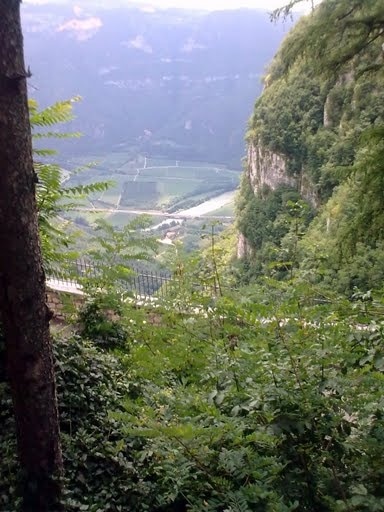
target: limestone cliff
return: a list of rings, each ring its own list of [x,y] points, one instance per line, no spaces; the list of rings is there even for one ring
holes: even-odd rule
[[[361,141],[361,132],[381,124],[384,117],[384,94],[381,74],[367,73],[367,61],[374,68],[382,64],[382,49],[379,43],[375,44],[343,68],[338,75],[326,76],[316,73],[316,63],[309,59],[300,59],[287,69],[284,50],[288,43],[284,43],[272,62],[265,79],[263,93],[256,102],[249,124],[247,135],[247,158],[237,207],[237,223],[239,231],[238,250],[239,257],[253,256],[253,260],[263,257],[266,262],[285,261],[289,239],[288,233],[292,215],[299,214],[292,211],[292,204],[297,202],[297,208],[306,208],[312,211],[311,216],[331,198],[337,186],[342,183],[348,175],[347,169],[354,164],[357,149]],[[300,25],[288,38],[300,37]],[[300,232],[304,233],[307,227],[303,225]]]
[[[293,177],[288,175],[287,170],[287,162],[284,156],[273,152],[263,146],[260,142],[249,143],[247,154],[247,175],[251,186],[255,194],[262,193],[263,189],[267,187],[274,190],[281,185],[285,185],[295,187],[297,186],[297,180]]]
[[[252,254],[252,249],[249,243],[249,242],[243,233],[239,232],[238,234],[237,245],[237,251],[236,251],[238,260],[239,259],[243,259],[251,256]]]
[[[247,153],[247,160],[245,173],[245,177],[255,195],[261,195],[265,189],[273,190],[282,185],[293,187],[297,187],[297,179],[287,174],[287,162],[284,156],[273,152],[259,143],[250,142],[248,146]],[[240,259],[251,257],[253,252],[252,245],[244,234],[239,231],[237,246],[237,257]]]
[[[273,151],[263,146],[261,141],[248,143],[245,178],[249,184],[252,191],[255,196],[262,196],[264,191],[274,191],[281,187],[288,187],[295,190],[315,208],[319,205],[319,199],[315,189],[309,179],[303,172],[295,175],[289,174],[287,156]],[[243,233],[239,232],[238,236],[237,251],[237,256],[239,259],[251,257],[254,252],[252,245]]]

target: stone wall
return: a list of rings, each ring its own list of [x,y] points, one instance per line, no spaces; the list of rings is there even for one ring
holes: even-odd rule
[[[60,321],[64,321],[69,319],[84,303],[85,297],[81,292],[66,291],[56,290],[49,287],[47,290],[47,304],[49,308],[53,313],[53,319]]]

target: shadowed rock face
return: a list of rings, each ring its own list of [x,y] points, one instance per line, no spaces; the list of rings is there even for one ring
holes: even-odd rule
[[[295,188],[299,185],[297,177],[290,176],[287,171],[287,158],[264,147],[261,143],[255,141],[249,143],[247,153],[246,177],[255,195],[262,193],[265,188],[272,190],[276,190],[279,186],[289,186]],[[239,232],[237,244],[237,257],[240,259],[249,257],[253,254],[253,250],[245,235]]]
[[[249,142],[247,154],[246,177],[255,195],[262,194],[264,189],[275,190],[282,186],[291,187],[298,190],[303,198],[307,200],[316,209],[319,205],[319,198],[313,185],[308,178],[303,172],[294,176],[288,172],[288,160],[286,156],[272,151],[264,146],[258,141]],[[239,232],[237,244],[237,257],[240,259],[250,257],[254,252],[247,238]]]
[[[248,148],[247,163],[247,175],[252,188],[256,194],[263,191],[264,187],[275,191],[278,187],[285,186],[297,189],[303,197],[315,207],[319,207],[319,198],[315,191],[314,187],[304,172],[294,176],[288,172],[287,156],[272,151],[258,143],[251,143]]]
[[[297,180],[293,177],[288,175],[287,170],[287,162],[285,157],[271,151],[259,144],[250,144],[248,151],[248,175],[250,183],[255,193],[262,191],[265,186],[273,190],[275,190],[278,186],[285,185],[295,187],[297,184]]]
[[[71,150],[94,153],[95,149],[104,151],[114,149],[140,151],[160,156],[215,161],[239,166],[244,150],[243,140],[246,123],[260,89],[260,79],[266,65],[277,49],[286,29],[283,25],[270,23],[267,13],[256,10],[246,10],[206,13],[176,10],[156,10],[148,12],[136,8],[102,9],[87,3],[85,8],[49,4],[44,6],[24,5],[23,10],[27,63],[31,66],[32,74],[30,95],[44,105],[79,94],[84,100],[76,108],[77,119],[73,124],[74,129],[82,131],[85,135],[81,140],[71,143]]]

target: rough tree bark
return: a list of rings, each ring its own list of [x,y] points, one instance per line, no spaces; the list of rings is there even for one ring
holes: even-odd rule
[[[31,134],[27,102],[27,90],[20,19],[20,0],[0,0],[0,227],[0,311],[5,336],[7,372],[12,394],[16,424],[19,456],[23,479],[23,501],[22,510],[26,512],[55,512],[61,510],[60,502],[62,464],[52,346],[49,329],[49,311],[46,305],[45,280],[39,243],[35,191],[36,176],[33,168]]]

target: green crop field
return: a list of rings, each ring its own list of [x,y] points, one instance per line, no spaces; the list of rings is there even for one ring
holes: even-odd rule
[[[133,158],[130,153],[116,152],[105,155],[87,155],[75,158],[63,164],[64,168],[73,169],[84,167],[81,171],[73,174],[66,186],[87,185],[99,181],[109,181],[111,185],[108,190],[93,194],[82,202],[82,210],[72,212],[66,217],[74,219],[79,229],[91,234],[92,226],[97,219],[103,218],[118,228],[123,228],[137,215],[124,210],[153,210],[161,212],[176,212],[196,206],[213,197],[227,191],[234,190],[239,184],[240,172],[215,164],[187,162],[180,162],[150,159],[146,160],[142,157]],[[202,227],[208,220],[202,217],[201,219],[190,219],[183,223],[176,229],[187,250],[195,249],[200,245]],[[207,218],[211,215],[224,217],[233,215],[233,204],[229,203],[213,212],[206,214]],[[150,218],[155,227],[166,218],[154,216]],[[92,167],[85,167],[91,162],[96,162]],[[160,228],[154,234],[161,237]],[[171,228],[164,226],[163,231]],[[103,211],[92,211],[99,208]]]
[[[74,168],[83,166],[90,162],[97,162],[94,167],[86,168],[80,172],[73,175],[68,182],[68,186],[79,185],[85,185],[98,181],[108,181],[112,182],[110,189],[98,194],[92,194],[90,199],[96,206],[104,208],[151,209],[157,209],[161,211],[173,211],[190,207],[225,191],[232,190],[238,187],[240,172],[215,164],[187,162],[175,161],[159,159],[145,159],[140,156],[133,160],[131,153],[115,152],[105,155],[86,155],[82,157],[77,157],[68,162],[68,167]]]
[[[235,212],[235,202],[231,202],[227,204],[216,210],[210,212],[204,215],[201,216],[203,217],[217,216],[220,217],[233,217]]]
[[[238,180],[239,173],[236,171],[210,166],[205,167],[183,166],[179,165],[178,167],[147,167],[144,169],[140,169],[140,176],[148,176],[162,178],[171,178],[209,180]]]
[[[112,214],[107,217],[108,222],[109,222],[113,225],[119,228],[123,227],[129,223],[137,215],[127,213],[117,212],[119,213]]]

